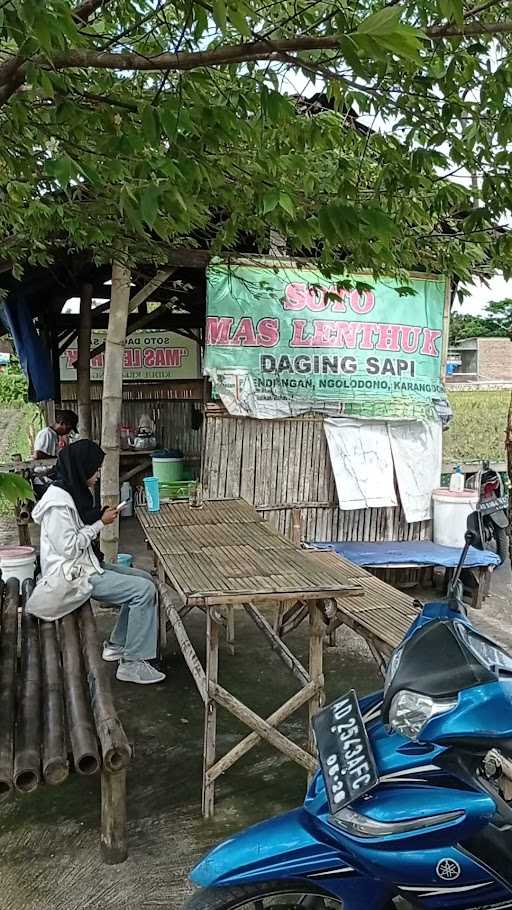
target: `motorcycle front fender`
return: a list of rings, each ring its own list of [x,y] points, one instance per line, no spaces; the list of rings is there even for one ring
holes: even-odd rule
[[[382,881],[378,882],[354,869],[343,852],[330,844],[319,841],[310,830],[311,825],[304,810],[298,809],[256,825],[225,841],[211,851],[193,870],[190,877],[193,883],[204,888],[283,882],[307,882],[320,888],[327,894],[342,899],[344,910],[360,910],[361,906],[368,910],[381,910],[389,904],[395,892]]]

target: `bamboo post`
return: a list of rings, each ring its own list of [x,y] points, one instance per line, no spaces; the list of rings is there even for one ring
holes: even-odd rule
[[[80,316],[78,342],[77,378],[79,431],[81,438],[90,439],[92,430],[90,384],[90,365],[91,343],[92,311],[92,296],[93,288],[91,283],[84,282],[81,289],[80,302]]]
[[[21,630],[21,664],[19,702],[16,725],[14,771],[14,785],[19,792],[30,792],[36,789],[41,778],[41,663],[38,622],[25,608],[26,601],[33,589],[34,583],[31,579],[23,583],[22,594],[23,608]]]
[[[84,675],[77,620],[74,612],[59,620],[62,649],[63,669],[67,719],[75,767],[78,773],[89,775],[94,773],[100,768],[100,761],[95,730],[83,683]]]
[[[126,768],[131,758],[131,748],[114,706],[107,670],[100,653],[95,622],[90,604],[85,604],[79,612],[79,621],[87,679],[97,734],[100,743],[105,770],[113,773]]]
[[[9,579],[5,586],[2,582],[3,603],[0,646],[0,794],[10,791],[12,786],[16,680],[17,623],[18,613],[19,587],[17,579]]]
[[[44,781],[49,784],[59,784],[67,778],[69,771],[67,755],[64,703],[64,692],[59,650],[57,641],[56,626],[55,622],[41,622],[39,627],[41,650],[43,704],[44,705],[42,761]]]
[[[112,507],[119,503],[119,431],[122,407],[123,361],[129,308],[131,271],[119,262],[114,262],[112,268],[112,277],[111,298],[105,354],[105,362],[102,404],[102,433],[101,442],[105,455],[101,478],[102,496],[103,503]],[[106,526],[102,532],[102,547],[107,561],[116,562],[119,539],[119,518],[111,525]]]
[[[312,602],[309,606],[309,674],[312,683],[316,684],[317,688],[316,694],[309,703],[309,751],[316,756],[316,747],[313,730],[312,720],[323,704],[325,700],[323,666],[323,644],[325,629],[320,602]]]
[[[510,484],[512,484],[512,392],[511,394],[507,420],[506,439],[507,465],[507,471]],[[509,522],[512,522],[512,495],[509,498],[509,507],[508,511]],[[509,550],[510,558],[512,561],[512,534],[509,534]]]
[[[101,852],[103,861],[107,864],[112,865],[124,862],[128,857],[127,840],[126,786],[126,769],[111,774],[103,767],[101,775]]]
[[[211,609],[207,609],[206,614],[207,627],[206,634],[206,687],[208,700],[205,705],[204,754],[202,810],[204,818],[211,818],[214,813],[214,807],[215,785],[213,781],[208,780],[207,773],[215,762],[216,754],[216,734],[217,708],[214,693],[217,686],[218,676],[218,656],[220,627],[213,617]]]

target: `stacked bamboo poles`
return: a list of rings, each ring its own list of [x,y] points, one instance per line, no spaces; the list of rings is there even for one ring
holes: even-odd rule
[[[15,708],[16,675],[17,627],[18,595],[18,580],[11,580],[5,585],[0,581],[2,600],[1,631],[0,646],[0,795],[9,792],[12,788],[14,745],[14,730]]]
[[[24,581],[22,593],[21,650],[20,676],[15,737],[14,786],[19,792],[30,792],[36,789],[41,779],[41,756],[40,752],[41,734],[41,659],[38,624],[36,618],[25,611],[25,604],[33,589],[33,580]]]
[[[39,626],[40,635],[42,666],[43,726],[42,749],[42,765],[44,781],[49,784],[59,784],[67,778],[69,771],[67,752],[64,700],[64,689],[56,624],[52,622],[41,622]]]
[[[59,621],[67,720],[75,768],[78,773],[88,775],[96,773],[101,765],[93,720],[87,698],[84,683],[84,673],[76,613],[70,613]]]
[[[127,767],[131,758],[131,749],[125,733],[116,713],[106,671],[106,667],[99,653],[95,622],[90,604],[84,604],[79,613],[79,621],[84,659],[97,736],[100,743],[104,768],[111,773],[117,772]]]
[[[95,774],[103,763],[103,771],[113,780],[128,767],[131,757],[131,749],[114,707],[108,675],[100,654],[94,617],[89,603],[57,622],[40,622],[25,610],[25,604],[33,588],[31,579],[23,584],[19,657],[18,648],[19,584],[15,578],[3,583],[0,576],[0,796],[15,790],[29,794],[43,781],[48,784],[60,784],[69,774],[68,742],[70,743],[75,771],[83,775]]]

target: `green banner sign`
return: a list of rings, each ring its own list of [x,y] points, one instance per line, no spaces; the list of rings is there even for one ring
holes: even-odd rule
[[[384,279],[374,282],[366,276],[350,276],[352,285],[365,282],[371,290],[343,290],[336,278],[329,280],[317,272],[301,269],[219,265],[209,269],[205,369],[212,379],[214,387],[232,413],[273,417],[313,410],[339,414],[386,418],[425,418],[434,414],[434,400],[445,398],[441,379],[446,279],[410,278],[407,283],[416,293],[400,296],[396,280]]]

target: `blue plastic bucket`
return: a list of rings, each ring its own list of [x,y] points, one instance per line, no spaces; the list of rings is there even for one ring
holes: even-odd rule
[[[117,564],[121,566],[132,567],[133,563],[133,555],[124,553],[119,553],[117,557]]]
[[[145,492],[148,510],[150,512],[156,512],[160,510],[160,490],[158,477],[149,477],[144,479]]]

